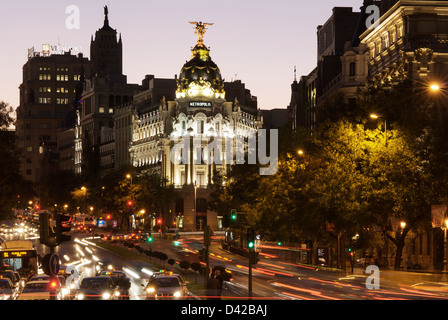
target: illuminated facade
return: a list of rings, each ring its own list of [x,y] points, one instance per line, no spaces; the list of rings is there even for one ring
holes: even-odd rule
[[[375,28],[368,29],[360,37],[360,42],[368,48],[369,56],[368,64],[369,76],[374,84],[385,85],[395,84],[406,79],[412,81],[415,86],[428,86],[432,83],[437,83],[442,86],[446,84],[448,71],[448,1],[417,1],[401,0],[399,1],[389,1],[385,8],[389,10],[384,12]],[[408,263],[418,265],[420,269],[431,270],[442,270],[444,253],[443,244],[443,231],[439,228],[432,228],[415,234],[406,244],[403,250],[403,267],[407,269]],[[388,264],[392,265],[393,259],[391,249],[388,248]]]
[[[236,155],[235,137],[246,137],[256,133],[262,125],[262,117],[255,105],[244,105],[239,102],[237,95],[232,95],[233,101],[226,101],[225,84],[218,67],[211,59],[209,50],[203,43],[203,38],[199,37],[198,43],[192,50],[192,57],[183,67],[178,78],[174,101],[168,101],[165,97],[157,104],[140,108],[133,121],[132,139],[130,150],[132,164],[137,167],[160,170],[161,175],[177,190],[177,199],[173,205],[172,218],[183,230],[202,230],[208,224],[215,230],[222,228],[220,216],[208,209],[207,202],[210,192],[210,186],[213,182],[214,171],[226,172],[235,161],[236,157],[226,158],[226,149]],[[197,30],[204,25],[198,23]],[[136,95],[133,100],[139,100]]]
[[[447,73],[448,53],[447,43],[448,39],[448,1],[426,1],[422,2],[410,1],[398,1],[386,13],[382,15],[375,28],[370,28],[361,35],[361,41],[369,50],[370,55],[369,64],[369,74],[378,84],[391,83],[406,79],[410,79],[421,82],[432,81],[445,81],[444,77]]]

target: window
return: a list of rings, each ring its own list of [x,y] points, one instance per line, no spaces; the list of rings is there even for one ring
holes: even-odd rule
[[[200,120],[198,122],[198,126],[197,130],[198,134],[203,134],[204,132],[204,121]]]
[[[196,174],[196,179],[197,179],[196,181],[197,185],[202,186],[206,185],[205,176],[204,171],[198,171]]]
[[[99,107],[99,113],[104,113],[105,112],[105,108],[103,107]]]
[[[28,152],[32,152],[32,149],[34,149],[30,146],[26,148],[27,153]]]
[[[52,102],[51,98],[44,98],[40,97],[39,99],[39,103],[42,104],[51,104],[51,100]]]
[[[39,80],[42,81],[47,81],[51,80],[51,75],[49,74],[39,74]]]
[[[202,198],[198,198],[196,201],[196,211],[199,213],[207,213],[208,205],[207,200]]]
[[[350,65],[349,76],[355,76],[356,74],[356,62],[350,62]]]

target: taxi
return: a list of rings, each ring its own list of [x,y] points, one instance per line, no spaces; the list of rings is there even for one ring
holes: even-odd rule
[[[182,277],[178,274],[174,274],[173,272],[162,272],[156,273],[148,280],[148,285],[141,285],[145,287],[144,291],[145,291],[147,300],[178,300],[185,299],[188,295],[188,289],[187,287],[188,281],[184,281]]]

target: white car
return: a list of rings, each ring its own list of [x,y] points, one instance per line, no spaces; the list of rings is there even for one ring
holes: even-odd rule
[[[37,281],[31,281],[25,284],[25,286],[19,296],[17,300],[62,300],[62,295],[59,289],[52,288],[53,283],[49,280],[41,280]]]
[[[152,299],[158,300],[173,299],[175,300],[180,299],[185,299],[188,295],[188,290],[186,286],[188,282],[184,282],[179,275],[157,275],[149,279],[150,280],[145,288],[146,298],[147,300]]]

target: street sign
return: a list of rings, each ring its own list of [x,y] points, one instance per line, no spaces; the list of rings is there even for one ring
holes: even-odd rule
[[[49,269],[53,276],[57,275],[59,273],[60,267],[59,259],[58,255],[54,254],[53,253],[50,257],[49,262]]]
[[[45,274],[49,275],[50,276],[56,276],[58,273],[60,269],[59,258],[56,254],[52,253],[54,254],[48,254],[43,257],[42,262],[42,268]]]

